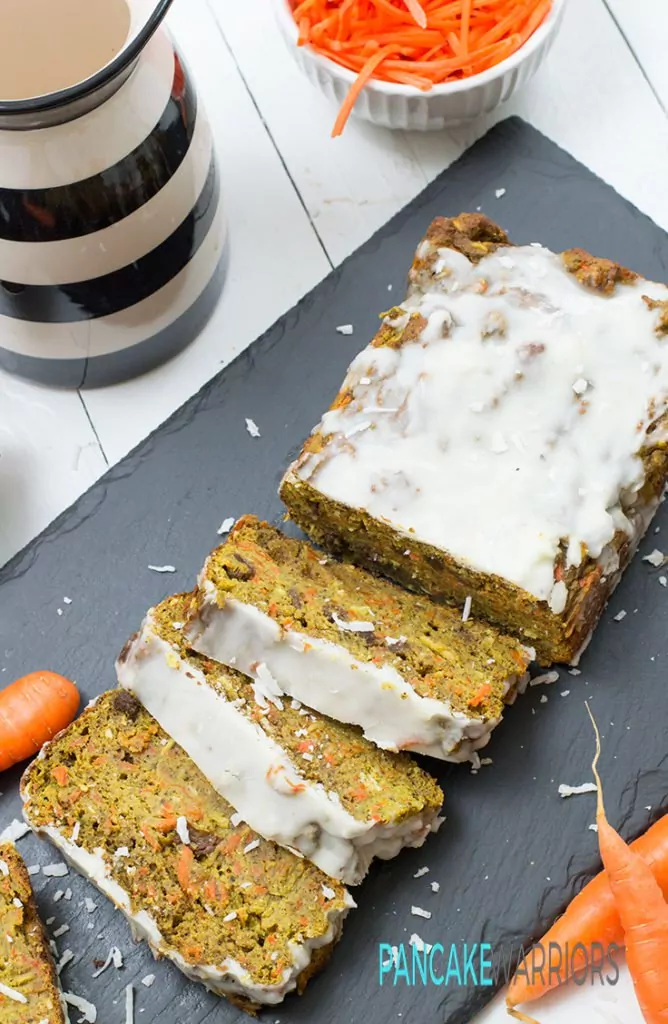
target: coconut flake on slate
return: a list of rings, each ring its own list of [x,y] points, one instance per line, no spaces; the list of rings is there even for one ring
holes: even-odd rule
[[[164,565],[160,566],[152,564],[148,566],[148,569],[154,572],[164,574],[177,572],[175,566],[171,565]]]
[[[41,869],[40,865],[29,865],[27,871],[29,876],[33,876],[39,874]]]
[[[141,979],[141,984],[147,988],[150,988],[154,984],[155,980],[155,974],[149,974]]]
[[[424,909],[418,906],[413,905],[411,908],[411,914],[425,919],[431,919],[432,915],[431,911],[424,910]]]
[[[536,676],[530,680],[530,686],[533,687],[540,685],[550,685],[558,681],[560,677],[558,671],[549,671],[549,672]]]
[[[127,985],[125,992],[125,1003],[126,1013],[125,1024],[134,1024],[134,991],[132,985]]]
[[[187,821],[184,816],[178,816],[176,823],[176,831],[181,841],[185,845],[190,845],[190,836]]]
[[[245,421],[246,425],[246,429],[249,434],[252,438],[257,438],[261,437],[260,431],[257,425],[252,418],[246,418]]]
[[[598,831],[598,824],[594,823],[593,823],[588,826],[589,830],[597,833]]]
[[[565,582],[559,579],[554,585],[549,600],[549,605],[551,610],[554,614],[559,615],[565,610],[568,596],[568,591]]]
[[[92,976],[94,979],[98,977],[110,967],[112,963],[118,970],[123,964],[122,954],[117,947],[111,947],[104,964],[95,971]]]
[[[664,576],[663,575],[659,577],[659,584],[664,587],[668,586],[668,579]]]
[[[666,560],[664,553],[658,549],[654,549],[649,555],[643,556],[642,560],[647,562],[657,568],[662,566]]]
[[[436,881],[432,881],[430,884],[431,888],[434,893],[438,893],[440,890],[440,883]]]
[[[347,621],[340,618],[336,612],[332,612],[332,619],[339,629],[345,631],[365,633],[366,632],[373,632],[375,628],[374,624],[369,622],[355,621]]]
[[[89,897],[84,897],[84,905],[86,910],[89,914],[94,912],[97,908],[97,904],[95,904],[93,900]]]
[[[0,982],[0,994],[5,996],[11,1000],[19,1003],[26,1004],[28,1001],[27,997],[22,993]]]
[[[464,622],[468,621],[470,615],[472,603],[472,598],[470,595],[466,597],[462,614],[462,621]]]
[[[83,1016],[79,1019],[78,1024],[96,1024],[97,1018],[97,1010],[95,1006],[87,1000],[72,993],[63,993],[64,1001],[81,1012]]]
[[[336,327],[336,331],[342,335],[350,336],[354,333],[354,328],[352,324],[344,324]]]
[[[66,596],[63,598],[63,602],[67,605],[71,605],[72,604],[72,600],[70,597]]]
[[[53,937],[58,938],[65,934],[70,930],[70,926],[65,923],[58,928],[53,932]]]
[[[420,936],[414,933],[410,936],[409,945],[413,946],[420,952],[430,953],[431,949],[433,948],[431,944],[424,942]]]
[[[617,622],[621,621],[626,617],[627,613],[627,612],[623,609],[614,616],[613,617],[614,621],[618,621]]]
[[[63,953],[61,957],[56,966],[57,973],[60,974],[67,964],[74,959],[74,954],[71,949],[67,948]]]
[[[64,862],[60,862],[43,866],[42,871],[45,876],[50,877],[63,877],[68,875],[68,867]]]
[[[549,699],[547,695],[543,695],[540,699],[540,703],[544,703],[543,704],[547,703]]]
[[[14,842],[24,837],[27,833],[31,831],[30,827],[25,822],[15,819],[0,833],[0,842]]]
[[[64,896],[65,900],[70,901],[72,897],[72,890],[69,888],[67,888],[64,894]]]
[[[495,197],[498,199],[502,198],[506,193],[506,188],[499,188],[495,190]]]
[[[578,786],[571,786],[564,784],[559,785],[558,789],[559,795],[563,798],[591,793],[596,793],[597,789],[595,783],[585,783]]]
[[[230,532],[236,521],[234,517],[229,517],[224,520],[216,533],[221,536]]]
[[[419,868],[413,877],[417,879],[429,873],[430,869],[426,866]]]

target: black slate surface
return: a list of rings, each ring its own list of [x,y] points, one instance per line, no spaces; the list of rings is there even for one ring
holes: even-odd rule
[[[668,280],[668,237],[611,189],[526,124],[514,118],[498,126],[119,465],[0,573],[0,679],[5,682],[36,668],[49,667],[77,680],[87,699],[114,684],[113,660],[148,606],[172,590],[190,587],[223,519],[250,511],[278,523],[283,511],[275,493],[281,473],[338,388],[350,359],[374,333],[377,311],[388,306],[388,283],[399,300],[414,247],[433,216],[482,208],[507,228],[515,242],[540,241],[555,249],[578,245],[618,260],[651,277]],[[668,777],[666,689],[668,593],[658,582],[659,573],[637,558],[622,582],[576,677],[563,670],[557,685],[532,689],[510,710],[487,751],[494,761],[475,776],[465,767],[430,765],[445,785],[447,822],[425,847],[376,868],[356,894],[359,909],[352,914],[331,963],[304,995],[268,1012],[265,1019],[283,1024],[424,1024],[437,1021],[463,1024],[492,996],[491,988],[378,987],[378,943],[399,944],[416,932],[428,943],[492,942],[499,956],[543,931],[598,864],[592,797],[561,800],[556,787],[590,780],[592,738],[583,703],[589,697],[604,734],[603,767],[609,815],[628,837],[639,833],[666,808]],[[43,915],[71,927],[58,941],[59,951],[71,948],[76,956],[63,973],[63,985],[97,1003],[99,1024],[123,1023],[125,984],[136,985],[136,1020],[142,1024],[229,1024],[245,1019],[240,1011],[186,982],[175,968],[153,962],[145,947],[132,945],[124,920],[72,872],[67,879],[34,878]],[[0,824],[20,815],[16,771],[1,778]],[[125,966],[92,980],[93,959],[104,959],[112,944],[124,950]],[[48,846],[29,835],[19,845],[29,864],[60,859]],[[147,570],[148,564],[175,564],[177,574],[162,577]],[[263,436],[252,440],[245,428],[245,417],[255,419]],[[93,895],[99,908],[90,915],[80,905],[84,895]],[[429,921],[410,915],[413,903],[433,912]],[[354,323],[353,337],[336,334],[336,324]],[[54,902],[54,893],[70,886],[73,898]],[[648,537],[643,552],[661,544],[663,534]],[[149,971],[158,977],[151,989],[139,983]],[[656,522],[668,536],[668,518],[662,510]],[[425,864],[431,873],[417,880],[413,874]],[[619,623],[611,618],[622,607],[629,614]]]

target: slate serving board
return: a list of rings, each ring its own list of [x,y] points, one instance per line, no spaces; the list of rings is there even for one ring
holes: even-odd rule
[[[28,671],[47,666],[77,680],[86,699],[114,685],[113,659],[148,607],[169,592],[190,587],[223,519],[250,511],[278,523],[283,511],[275,492],[282,472],[337,390],[349,361],[374,333],[379,311],[401,297],[412,251],[433,216],[483,208],[519,242],[540,241],[557,250],[577,245],[620,261],[655,279],[668,280],[668,237],[600,180],[523,122],[513,118],[496,127],[298,305],[97,484],[0,573],[0,686]],[[598,866],[592,797],[561,800],[556,787],[590,780],[592,738],[583,703],[589,697],[604,734],[603,766],[609,815],[628,837],[638,834],[668,806],[668,716],[666,694],[668,595],[654,570],[637,558],[627,573],[575,677],[563,670],[555,686],[533,688],[509,710],[487,751],[494,761],[474,776],[466,766],[429,765],[447,789],[446,823],[426,846],[375,868],[356,896],[360,908],[351,915],[331,963],[304,995],[268,1012],[265,1019],[285,1024],[465,1023],[492,996],[491,988],[378,987],[378,943],[406,943],[414,931],[430,943],[491,942],[498,956],[539,935]],[[174,967],[154,963],[145,946],[134,946],[122,917],[72,872],[66,880],[34,876],[43,916],[71,926],[57,945],[76,954],[62,974],[63,986],[95,1002],[100,1024],[123,1024],[125,985],[135,984],[136,1021],[145,1024],[229,1024],[246,1019],[240,1011],[186,982]],[[0,826],[20,815],[16,771],[1,778]],[[18,844],[28,862],[45,864],[61,858],[48,846],[29,835]],[[126,965],[92,980],[93,960],[104,960],[111,944],[122,948]],[[175,564],[176,575],[161,576],[147,570],[148,564]],[[245,417],[255,419],[263,436],[253,440],[245,429]],[[80,905],[84,895],[92,895],[99,908],[90,914]],[[430,921],[411,915],[412,904],[432,912]],[[354,323],[354,336],[339,336],[336,325]],[[54,902],[54,893],[70,886],[73,897]],[[661,534],[647,538],[643,552],[661,544]],[[655,522],[668,534],[668,517],[663,509]],[[157,976],[152,988],[139,983],[150,972]],[[622,622],[611,617],[622,608],[628,612]],[[413,878],[423,864],[430,874]]]

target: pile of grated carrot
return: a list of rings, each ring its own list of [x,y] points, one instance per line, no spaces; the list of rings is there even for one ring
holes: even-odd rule
[[[362,89],[371,78],[411,86],[426,92],[436,85],[466,78],[493,67],[517,51],[544,21],[552,6],[552,0],[289,0],[299,29],[298,45],[308,45],[317,53],[356,73],[357,77],[341,108],[332,133],[334,137],[341,134]]]

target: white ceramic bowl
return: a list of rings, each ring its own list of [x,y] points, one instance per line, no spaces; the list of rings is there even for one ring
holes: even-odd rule
[[[364,88],[354,107],[353,115],[386,128],[412,130],[437,130],[471,121],[492,111],[530,80],[550,50],[562,21],[567,0],[553,0],[552,10],[544,22],[523,47],[510,57],[492,68],[468,79],[435,86],[428,93],[409,86],[373,80]],[[334,103],[340,106],[356,78],[351,71],[316,53],[308,46],[297,46],[298,31],[288,0],[273,0],[278,24],[288,46],[304,74]]]

